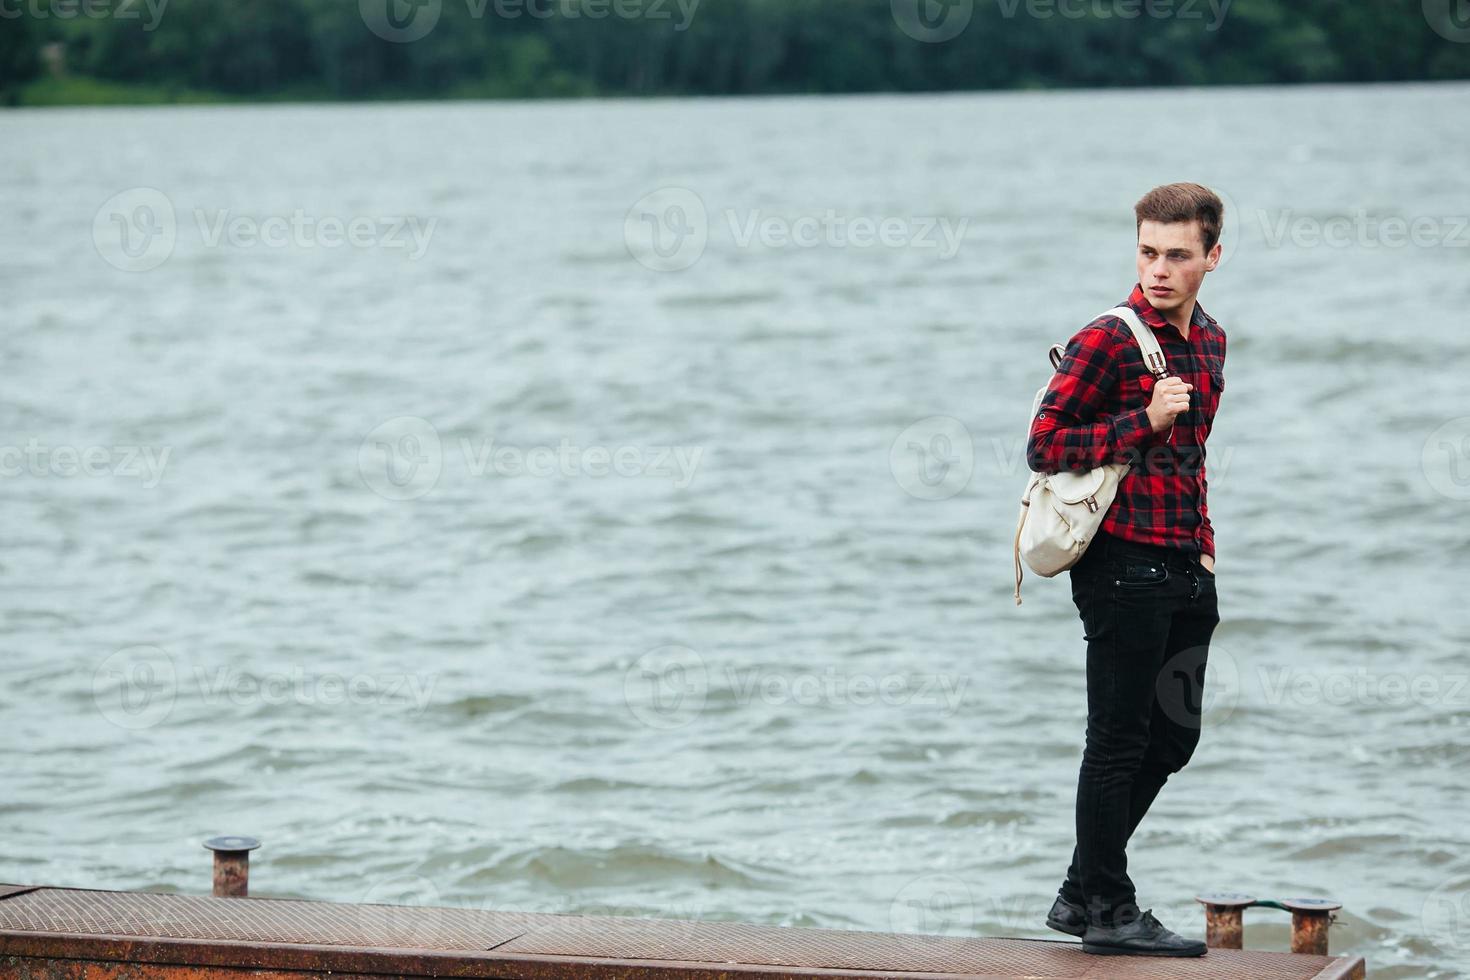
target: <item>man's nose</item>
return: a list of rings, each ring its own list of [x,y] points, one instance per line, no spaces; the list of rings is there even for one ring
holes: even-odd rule
[[[1150,264],[1149,269],[1149,273],[1154,279],[1162,280],[1168,278],[1168,267],[1164,258],[1160,257]]]

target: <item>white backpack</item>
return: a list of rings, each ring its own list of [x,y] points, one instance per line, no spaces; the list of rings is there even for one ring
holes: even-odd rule
[[[1021,605],[1022,559],[1038,576],[1052,577],[1076,564],[1095,535],[1117,493],[1118,484],[1130,468],[1130,463],[1109,463],[1085,472],[1031,473],[1023,496],[1015,543],[1015,603]],[[1158,380],[1168,376],[1165,359],[1156,337],[1131,308],[1119,306],[1102,315],[1124,318],[1143,352],[1145,364]],[[1037,390],[1028,421],[1028,439],[1031,420],[1035,419],[1049,385]],[[1048,353],[1055,372],[1066,350],[1054,344]]]

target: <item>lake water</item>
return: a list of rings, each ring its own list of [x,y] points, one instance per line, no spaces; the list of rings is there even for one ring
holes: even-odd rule
[[[1344,903],[1332,949],[1367,955],[1373,977],[1470,977],[1470,602],[1470,399],[1470,259],[1467,85],[844,98],[61,110],[0,113],[0,357],[4,358],[0,682],[0,881],[205,892],[208,835],[257,835],[254,894],[733,919],[782,924],[1056,938],[1041,923],[1067,863],[1085,718],[1082,632],[1064,580],[1027,579],[1024,606],[1013,604],[1011,556],[1027,409],[1049,370],[1045,350],[1124,297],[1133,283],[1131,203],[1155,183],[1195,178],[1227,197],[1227,259],[1201,296],[1230,337],[1226,390],[1209,451],[1221,613],[1206,690],[1207,726],[1193,763],[1169,782],[1129,849],[1141,903],[1182,932],[1203,935],[1197,891],[1332,895]],[[1285,949],[1289,917],[1259,909],[1246,916],[1251,947]]]

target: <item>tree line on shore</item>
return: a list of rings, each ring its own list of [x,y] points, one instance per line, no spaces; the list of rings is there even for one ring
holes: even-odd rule
[[[42,77],[67,74],[158,91],[219,93],[230,98],[324,98],[337,99],[618,95],[714,95],[1423,80],[1470,78],[1470,23],[1455,18],[1456,1],[1392,0],[246,0],[0,0],[0,90],[14,92]]]

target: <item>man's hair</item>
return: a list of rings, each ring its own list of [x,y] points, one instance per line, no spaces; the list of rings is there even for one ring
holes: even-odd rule
[[[1224,204],[1214,192],[1199,184],[1186,182],[1159,186],[1148,192],[1134,205],[1138,229],[1145,220],[1167,224],[1197,221],[1201,229],[1205,251],[1209,252],[1219,241],[1224,218]]]

